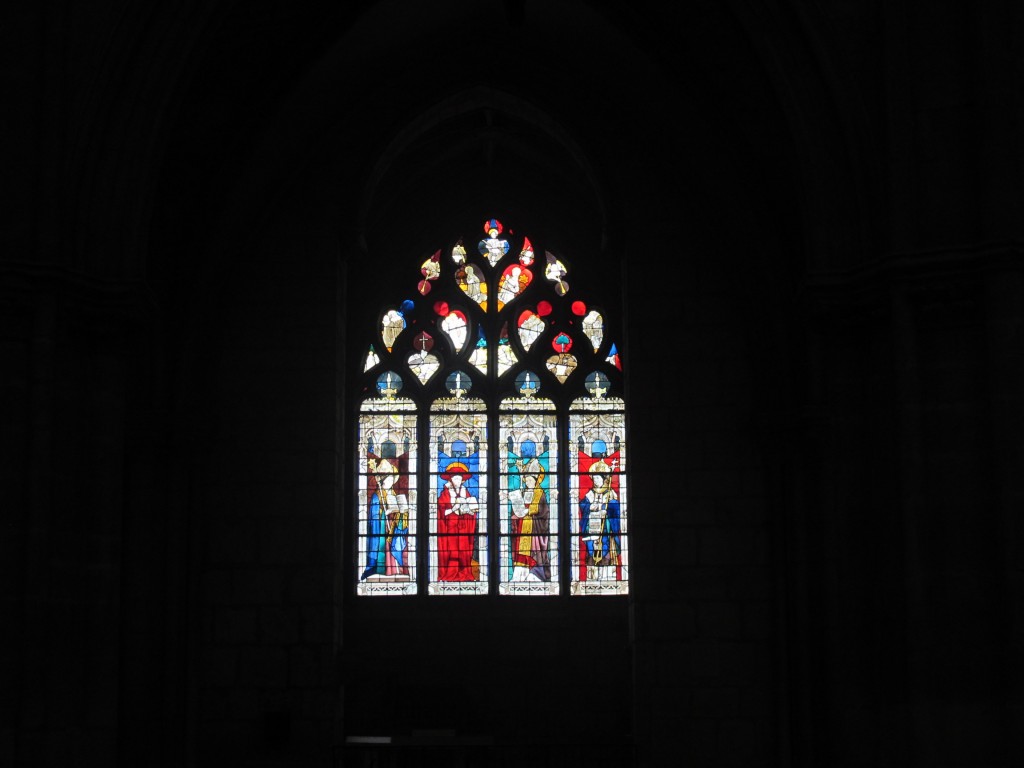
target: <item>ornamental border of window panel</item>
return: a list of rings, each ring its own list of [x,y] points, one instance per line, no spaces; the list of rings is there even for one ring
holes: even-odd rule
[[[622,365],[604,310],[571,293],[569,260],[546,250],[540,260],[528,236],[510,243],[499,220],[488,219],[473,254],[460,237],[409,268],[406,295],[380,309],[362,368],[356,439],[355,592],[360,596],[455,595],[627,595],[629,586],[626,420]]]

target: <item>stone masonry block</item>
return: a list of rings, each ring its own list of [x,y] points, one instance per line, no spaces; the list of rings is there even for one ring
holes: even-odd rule
[[[697,543],[697,532],[691,528],[665,526],[659,530],[659,534],[655,541],[653,549],[656,559],[652,564],[659,573],[670,573],[673,569],[683,566],[689,566],[696,563]]]
[[[314,644],[326,644],[332,642],[334,635],[334,624],[333,613],[335,609],[333,605],[301,605],[302,626],[301,635],[302,642]]]
[[[735,687],[721,686],[701,686],[692,688],[690,695],[690,715],[697,718],[719,718],[736,717],[739,710],[739,701],[738,692]]]
[[[264,643],[281,644],[291,644],[297,642],[300,636],[301,625],[299,608],[292,606],[266,606],[259,609],[260,638]]]
[[[727,469],[697,469],[688,471],[686,488],[688,494],[697,497],[722,497],[729,498],[739,495],[740,481],[740,474],[737,470]]]
[[[696,678],[716,678],[720,675],[722,667],[722,655],[720,646],[714,643],[704,641],[682,644],[672,651],[678,654],[684,665],[684,669],[689,677]]]
[[[746,641],[739,642],[724,642],[719,645],[721,664],[721,678],[723,683],[744,686],[767,684],[771,679],[774,669],[774,660],[768,644]]]
[[[758,640],[767,640],[771,638],[774,619],[774,604],[768,601],[754,601],[743,604],[742,613],[743,635],[748,638]]]
[[[223,605],[231,603],[233,598],[232,584],[233,580],[233,573],[229,570],[211,570],[204,573],[201,579],[203,597],[206,603],[213,605]]]
[[[637,607],[638,632],[643,638],[654,641],[674,639],[692,639],[696,634],[696,624],[694,607],[686,603],[676,602],[645,602]]]
[[[715,638],[738,639],[741,633],[740,606],[735,602],[719,601],[698,602],[697,613],[697,626],[700,637],[705,638]]]
[[[234,518],[212,519],[208,524],[207,553],[207,562],[213,565],[226,565],[255,564],[256,560],[257,539],[256,530],[249,520]]]
[[[675,572],[675,579],[665,581],[677,596],[687,599],[725,599],[731,596],[730,580],[731,574],[729,569],[712,566],[693,566],[681,568]]]
[[[755,765],[763,765],[765,760],[773,756],[759,754],[759,746],[755,740],[756,732],[753,720],[729,719],[721,722],[719,726],[719,754],[724,764],[732,766]]]
[[[226,607],[218,610],[215,619],[215,638],[218,643],[229,644],[245,644],[254,642],[259,635],[259,609],[255,607]]]
[[[240,649],[239,654],[239,682],[243,685],[254,686],[258,688],[283,688],[287,682],[288,655],[284,648],[272,646],[251,646]]]
[[[735,526],[731,527],[702,528],[699,538],[699,562],[703,565],[753,564],[755,560],[755,543],[753,530],[745,526]]]
[[[288,585],[287,598],[290,603],[298,605],[317,604],[325,605],[332,602],[334,594],[333,589],[333,572],[330,566],[300,568],[290,577]]]
[[[233,574],[233,601],[240,605],[268,605],[281,603],[283,598],[284,580],[283,574],[277,569],[238,569]]]
[[[746,431],[737,429],[727,430],[709,430],[703,433],[703,447],[705,466],[712,468],[746,468],[757,467],[761,466],[760,453],[754,440]]]
[[[765,500],[758,496],[738,496],[730,498],[714,500],[714,523],[723,526],[752,526],[764,524],[767,517],[767,508]]]
[[[314,541],[312,529],[307,519],[291,517],[293,518],[274,518],[259,521],[260,561],[267,564],[299,565],[310,561],[314,553]]]
[[[236,681],[238,662],[238,648],[229,647],[206,646],[201,653],[203,674],[202,683],[212,687],[221,687],[233,685]]]
[[[288,649],[288,685],[295,687],[312,687],[323,685],[325,681],[320,663],[321,659],[319,648],[312,646],[299,646]]]

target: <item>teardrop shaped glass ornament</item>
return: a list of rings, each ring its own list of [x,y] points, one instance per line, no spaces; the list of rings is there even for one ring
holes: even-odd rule
[[[371,343],[364,365],[364,372],[368,371],[380,363],[380,359]]]
[[[441,320],[440,325],[441,329],[450,339],[456,353],[462,352],[466,344],[468,332],[468,321],[465,314],[459,310],[452,310]]]
[[[519,315],[517,323],[520,341],[524,349],[528,351],[536,341],[545,329],[545,321],[531,310],[525,310]]]
[[[583,332],[590,342],[595,353],[599,348],[603,340],[604,324],[603,316],[595,310],[592,310],[583,318],[582,325]]]

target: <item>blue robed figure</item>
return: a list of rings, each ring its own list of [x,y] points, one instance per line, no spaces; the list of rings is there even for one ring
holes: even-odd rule
[[[372,439],[368,445],[367,457],[368,475],[368,531],[367,562],[361,578],[389,576],[401,579],[411,577],[410,565],[407,561],[409,517],[407,481],[408,441],[402,454],[398,456],[396,443],[387,440],[382,444],[380,455],[375,454]]]

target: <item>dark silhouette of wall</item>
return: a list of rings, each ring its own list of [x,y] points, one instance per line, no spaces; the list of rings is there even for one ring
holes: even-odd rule
[[[224,0],[195,6],[49,4],[13,9],[4,28],[6,226],[0,235],[0,485],[3,502],[0,763],[7,765],[277,765],[505,763],[730,766],[1012,766],[1024,757],[1021,665],[1024,466],[1021,93],[1023,13],[1014,3],[779,1],[348,3],[331,10]],[[573,258],[575,287],[600,297],[620,323],[630,405],[632,592],[626,600],[355,600],[351,580],[353,383],[376,311],[414,281],[421,257],[494,215]],[[392,747],[346,747],[348,736],[391,735]]]

